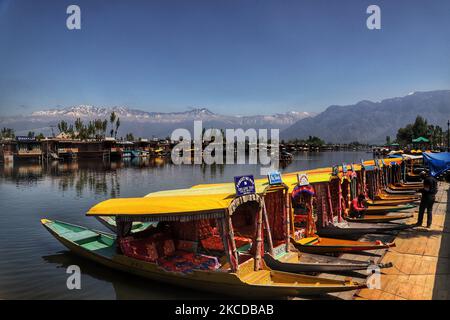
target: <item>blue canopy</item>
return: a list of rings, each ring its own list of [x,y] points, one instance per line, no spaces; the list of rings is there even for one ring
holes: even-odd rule
[[[441,175],[445,173],[450,170],[450,153],[448,152],[443,152],[441,153],[423,153],[423,156],[424,164],[429,167],[430,173],[432,176],[436,177]]]

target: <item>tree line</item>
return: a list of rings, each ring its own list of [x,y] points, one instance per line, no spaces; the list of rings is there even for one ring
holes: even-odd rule
[[[420,137],[424,137],[430,141],[430,146],[435,147],[446,146],[447,142],[448,132],[438,125],[429,124],[427,120],[421,116],[417,116],[414,123],[409,124],[402,128],[399,128],[396,137],[396,142],[402,146],[406,146],[412,144],[412,140]],[[386,141],[389,145],[390,141],[390,136],[386,137]]]

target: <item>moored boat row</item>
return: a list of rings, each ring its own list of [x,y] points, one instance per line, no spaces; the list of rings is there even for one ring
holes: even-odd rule
[[[359,241],[348,239],[356,236],[400,230],[411,226],[395,222],[410,217],[400,212],[412,208],[417,197],[414,193],[419,185],[405,185],[401,178],[402,159],[396,159],[372,161],[281,175],[274,174],[268,179],[254,179],[250,176],[235,177],[236,184],[197,185],[191,188],[156,192],[140,198],[111,199],[100,203],[90,209],[86,215],[96,217],[115,234],[110,234],[54,220],[43,219],[42,223],[46,229],[67,247],[82,256],[112,268],[133,273],[151,279],[203,290],[213,290],[224,294],[258,297],[304,296],[363,288],[365,283],[349,280],[345,281],[331,280],[305,273],[338,272],[368,269],[373,261],[356,261],[321,255],[332,253],[354,252],[389,248],[396,244],[379,241]],[[352,217],[352,199],[363,193],[367,201],[366,216]],[[399,199],[389,193],[390,187],[398,187],[412,194]],[[376,265],[381,268],[392,265]]]

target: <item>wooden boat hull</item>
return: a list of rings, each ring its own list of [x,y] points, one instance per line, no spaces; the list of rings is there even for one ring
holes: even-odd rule
[[[358,223],[349,222],[347,227],[332,226],[320,229],[317,232],[318,235],[322,237],[326,237],[346,239],[348,238],[352,239],[358,237],[369,234],[380,234],[388,232],[397,231],[407,229],[413,227],[413,225],[398,224],[392,223],[379,224],[369,223],[362,224]]]
[[[387,194],[400,195],[414,195],[418,192],[414,191],[404,190],[393,190],[388,187],[388,188],[385,189],[385,191]]]
[[[366,201],[368,206],[393,206],[407,204],[408,204],[414,201],[411,200],[370,200]]]
[[[366,270],[374,264],[369,261],[357,261],[332,257],[320,255],[307,254],[303,254],[297,258],[298,262],[293,262],[281,261],[281,259],[276,259],[268,253],[264,257],[265,263],[272,269],[286,272],[297,273],[335,273],[353,271],[362,270]],[[393,266],[389,264],[377,264],[376,266],[380,268],[385,268]]]
[[[411,209],[415,207],[414,205],[391,206],[383,206],[379,205],[381,206],[370,206],[366,209],[365,214],[368,215],[376,215],[385,213],[402,211]]]
[[[388,188],[394,191],[402,191],[417,192],[420,188],[421,190],[421,186],[413,187],[399,186],[393,185],[389,185]]]
[[[268,268],[263,270],[253,271],[249,267],[237,273],[199,270],[194,270],[190,273],[170,272],[164,270],[156,264],[134,259],[115,252],[115,237],[109,234],[57,221],[42,219],[41,223],[53,236],[74,253],[100,264],[117,270],[134,274],[149,279],[184,287],[215,292],[227,295],[257,298],[270,298],[292,296],[299,296],[318,295],[331,292],[349,291],[366,287],[365,284],[358,283],[351,281],[343,281],[333,280],[272,270]],[[69,235],[76,234],[84,231],[89,231],[98,235],[102,241],[102,246],[97,238],[93,247],[100,246],[96,249],[90,249],[91,243],[87,242],[81,244],[69,239]],[[73,228],[78,231],[69,231]],[[112,242],[107,244],[104,242]]]
[[[378,223],[389,222],[393,221],[400,220],[412,217],[412,215],[400,214],[398,215],[375,215],[365,216],[362,218],[354,218],[346,217],[345,220],[350,222],[361,223]]]
[[[392,185],[399,187],[406,187],[417,188],[421,188],[423,185],[423,183],[411,182],[407,183],[395,183]]]
[[[375,200],[408,200],[415,201],[419,199],[419,196],[417,195],[407,196],[409,195],[392,195],[382,192],[375,196]]]
[[[317,242],[303,243],[299,241],[292,240],[295,247],[300,251],[306,253],[315,254],[338,253],[347,253],[365,251],[372,250],[383,249],[391,247],[395,247],[395,243],[384,243],[380,241],[376,241],[372,242],[364,241],[346,240],[324,237],[320,237]]]

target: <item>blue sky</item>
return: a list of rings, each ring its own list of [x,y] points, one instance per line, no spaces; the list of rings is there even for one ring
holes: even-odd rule
[[[202,106],[222,114],[269,114],[288,111],[321,111],[331,104],[351,104],[364,99],[374,100],[405,95],[410,92],[450,88],[450,1],[400,0],[287,1],[273,0],[160,0],[156,1],[72,0],[38,1],[0,0],[0,115],[25,114],[34,110],[79,104],[108,106],[123,105],[149,111],[183,111],[191,107]],[[366,26],[366,9],[371,3],[381,6],[382,30],[368,30]],[[66,7],[75,3],[81,7],[81,30],[71,31],[66,28]]]

